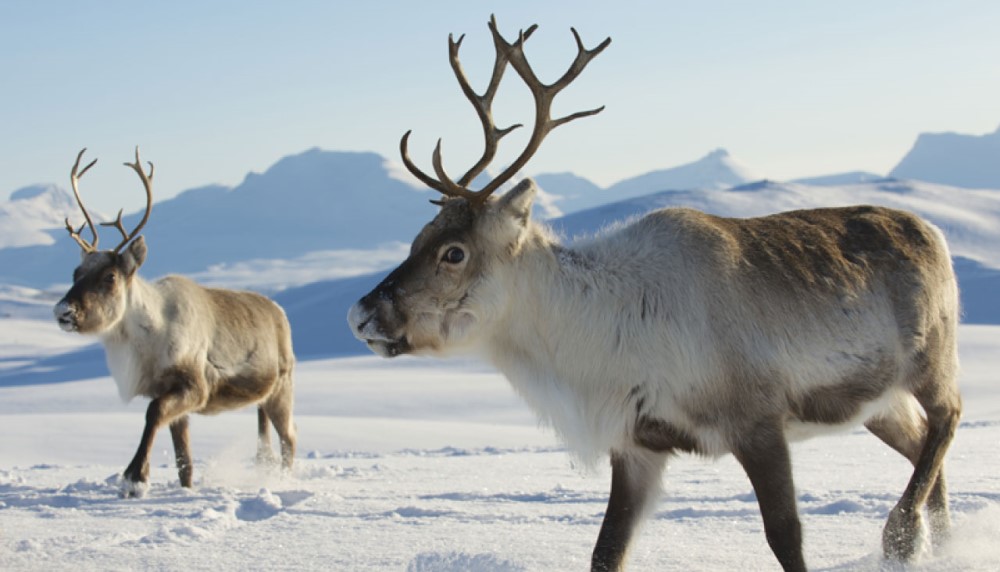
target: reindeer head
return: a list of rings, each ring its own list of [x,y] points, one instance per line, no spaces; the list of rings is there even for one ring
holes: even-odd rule
[[[98,250],[98,234],[90,216],[82,201],[78,187],[79,180],[96,162],[96,158],[80,171],[79,164],[86,149],[81,150],[71,171],[71,185],[86,222],[75,230],[67,218],[65,222],[69,234],[81,247],[81,264],[74,270],[72,287],[54,308],[54,315],[61,328],[67,331],[96,334],[107,331],[117,324],[125,312],[127,301],[127,290],[137,270],[146,259],[147,249],[143,237],[137,235],[148,220],[152,205],[152,188],[153,166],[151,162],[148,175],[142,168],[137,147],[135,162],[124,164],[134,169],[141,179],[146,192],[147,204],[144,217],[131,233],[126,232],[122,223],[122,210],[114,222],[100,224],[117,228],[124,239],[112,250]],[[93,236],[92,242],[88,242],[79,235],[88,226]]]
[[[552,99],[581,73],[587,64],[610,44],[610,37],[593,50],[586,50],[576,30],[572,30],[579,52],[567,71],[554,84],[542,84],[528,63],[522,46],[538,26],[522,31],[514,43],[507,42],[498,31],[494,17],[488,22],[497,52],[491,80],[483,95],[473,92],[457,56],[464,35],[455,41],[449,36],[450,63],[464,94],[477,112],[484,132],[485,150],[479,161],[455,182],[443,170],[440,139],[431,158],[437,179],[424,174],[410,159],[407,150],[409,132],[403,135],[400,145],[401,157],[408,170],[424,183],[444,195],[443,200],[433,201],[441,210],[414,240],[409,257],[376,287],[351,308],[348,319],[356,337],[366,342],[374,352],[387,358],[406,353],[444,353],[474,344],[484,325],[498,318],[509,294],[507,273],[528,235],[530,213],[536,189],[532,181],[525,180],[500,197],[490,196],[525,165],[551,130],[570,121],[599,113],[603,107],[551,119]],[[471,191],[468,186],[494,159],[500,139],[521,125],[499,129],[494,124],[491,106],[508,62],[531,90],[535,103],[535,123],[525,150],[502,172],[479,191]]]

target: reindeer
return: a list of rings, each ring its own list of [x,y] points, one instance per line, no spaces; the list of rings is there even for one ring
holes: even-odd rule
[[[82,261],[73,274],[73,285],[53,311],[62,330],[98,336],[105,348],[108,366],[124,402],[140,395],[151,398],[139,447],[123,474],[122,497],[142,497],[148,489],[149,455],[157,429],[165,425],[170,428],[181,487],[191,488],[193,469],[188,430],[189,413],[211,414],[252,404],[258,404],[258,463],[273,460],[267,421],[271,421],[279,436],[283,468],[291,470],[297,436],[292,418],[294,357],[288,321],[281,307],[257,293],[203,287],[182,276],[168,276],[150,284],[136,274],[148,254],[144,238],[138,234],[151,216],[153,164],[147,174],[141,165],[137,146],[134,163],[124,163],[139,175],[146,192],[146,210],[140,222],[129,234],[123,226],[121,210],[116,221],[100,224],[117,227],[123,238],[113,250],[98,250],[98,233],[79,193],[78,180],[96,163],[96,159],[80,170],[80,163],[86,149],[81,150],[71,171],[71,185],[86,222],[76,230],[66,219],[66,229],[82,249]],[[85,225],[93,233],[92,243],[80,236]]]
[[[347,317],[354,334],[378,355],[474,353],[491,362],[576,455],[589,461],[610,453],[611,494],[592,557],[592,570],[620,570],[641,515],[656,501],[666,460],[680,451],[715,457],[730,453],[741,463],[757,496],[767,543],[784,570],[806,570],[788,442],[860,423],[914,464],[912,477],[886,523],[881,541],[887,558],[910,560],[918,553],[925,504],[935,541],[943,541],[950,524],[942,462],[959,420],[962,404],[956,382],[957,285],[942,232],[910,213],[872,206],[792,211],[758,218],[723,218],[685,208],[660,209],[606,233],[566,247],[530,216],[536,187],[529,178],[499,197],[492,194],[523,167],[552,128],[601,111],[604,107],[551,119],[551,102],[611,40],[588,51],[573,29],[579,52],[566,73],[549,86],[538,80],[523,51],[534,25],[511,43],[501,36],[493,18],[488,24],[497,50],[493,74],[482,96],[471,89],[457,58],[461,40],[449,39],[450,61],[459,84],[480,118],[487,142],[481,159],[455,182],[442,167],[440,139],[433,155],[434,179],[418,169],[408,157],[406,132],[400,144],[403,163],[417,178],[443,195],[437,215],[415,238],[408,258],[351,308]],[[468,186],[493,159],[499,139],[518,126],[498,130],[492,119],[491,103],[508,62],[530,89],[535,100],[535,123],[525,150],[478,192]]]

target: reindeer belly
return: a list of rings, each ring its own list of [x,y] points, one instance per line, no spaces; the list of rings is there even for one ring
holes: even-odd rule
[[[278,371],[262,370],[247,368],[236,372],[228,372],[226,377],[217,376],[210,383],[210,393],[206,405],[198,412],[202,414],[211,414],[242,407],[265,400],[273,393],[279,379]]]
[[[790,441],[800,441],[819,436],[843,432],[859,426],[871,419],[877,417],[883,412],[888,410],[900,399],[905,396],[900,390],[891,389],[876,398],[869,401],[862,402],[846,407],[838,407],[835,415],[824,420],[815,417],[797,418],[790,419],[786,424],[786,438]]]
[[[895,405],[905,396],[899,388],[901,367],[897,357],[892,355],[888,348],[874,348],[866,354],[859,352],[848,355],[844,351],[828,355],[824,363],[829,369],[816,367],[821,371],[820,375],[809,381],[792,384],[795,392],[789,399],[788,407],[789,417],[786,426],[788,440],[801,440],[817,435],[841,431],[860,425]]]

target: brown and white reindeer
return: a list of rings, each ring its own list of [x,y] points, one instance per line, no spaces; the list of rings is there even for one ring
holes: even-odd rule
[[[349,310],[348,318],[355,335],[379,355],[477,353],[496,366],[534,410],[583,459],[611,453],[611,496],[592,557],[593,570],[620,570],[642,513],[656,500],[666,460],[678,451],[716,457],[731,452],[743,467],[757,496],[768,544],[785,570],[805,570],[788,441],[860,423],[914,464],[914,473],[884,527],[882,542],[886,557],[909,560],[920,550],[925,504],[935,542],[945,538],[950,523],[942,463],[960,418],[961,401],[956,382],[957,287],[945,241],[937,228],[909,213],[871,206],[792,211],[758,218],[723,218],[685,208],[660,209],[597,237],[565,247],[529,216],[537,187],[528,179],[500,197],[492,194],[528,161],[550,129],[601,109],[551,119],[551,102],[611,40],[587,51],[574,30],[579,52],[568,71],[552,85],[539,81],[522,51],[534,25],[510,44],[490,21],[497,59],[488,88],[482,96],[472,91],[457,58],[460,42],[449,40],[451,63],[463,91],[477,110],[487,140],[482,160],[455,182],[443,171],[439,141],[432,157],[436,180],[416,168],[407,155],[407,133],[400,144],[403,161],[415,176],[444,195],[439,212],[414,240],[409,257]],[[468,187],[493,158],[499,139],[511,130],[494,127],[491,103],[508,62],[531,90],[536,104],[534,128],[526,148],[514,162],[478,192]]]
[[[292,419],[294,358],[289,324],[281,307],[265,297],[255,293],[203,287],[182,276],[168,276],[149,284],[136,273],[148,254],[145,240],[138,233],[148,221],[152,206],[152,162],[147,175],[140,163],[138,147],[134,163],[124,163],[138,173],[146,192],[146,213],[133,231],[125,232],[119,212],[116,222],[101,224],[117,227],[124,239],[112,250],[98,250],[98,233],[80,197],[78,181],[96,160],[80,170],[81,150],[71,171],[71,185],[86,222],[76,230],[66,221],[66,229],[82,249],[82,261],[73,274],[73,285],[53,310],[58,324],[66,331],[97,335],[105,348],[107,362],[122,399],[127,401],[139,395],[151,398],[138,450],[123,474],[122,496],[143,496],[148,488],[149,457],[155,434],[162,425],[170,428],[181,487],[191,487],[193,469],[188,430],[189,413],[211,414],[252,404],[258,404],[258,462],[272,460],[268,420],[279,434],[282,463],[286,470],[292,468],[297,434]],[[79,236],[86,225],[93,235],[92,243]]]

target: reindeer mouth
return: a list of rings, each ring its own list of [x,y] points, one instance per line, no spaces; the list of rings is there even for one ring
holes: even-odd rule
[[[65,331],[70,332],[78,331],[78,323],[76,318],[76,314],[72,307],[64,302],[60,302],[53,309],[54,316],[60,328]]]
[[[408,353],[411,349],[409,342],[404,337],[396,340],[376,339],[369,339],[363,340],[374,353],[382,357],[389,358],[396,357]]]
[[[394,336],[387,333],[374,312],[358,302],[349,310],[348,319],[354,336],[359,340],[365,342],[372,352],[382,357],[391,358],[410,352],[412,348],[405,335]]]
[[[58,317],[57,320],[59,327],[63,330],[68,332],[72,332],[77,330],[77,325],[74,319],[67,317]]]

